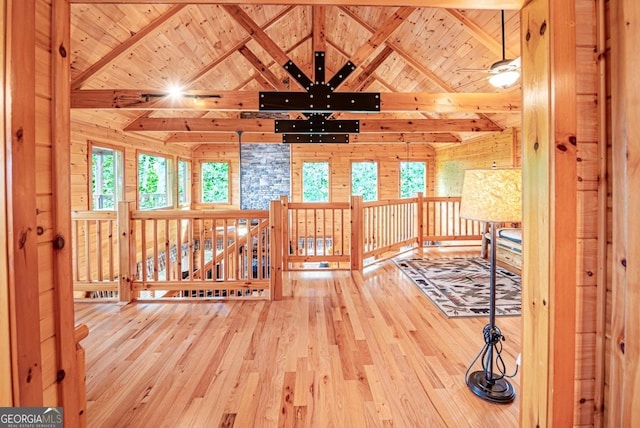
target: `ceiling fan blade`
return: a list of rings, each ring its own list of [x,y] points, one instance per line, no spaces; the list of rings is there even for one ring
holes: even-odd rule
[[[486,73],[490,73],[490,70],[478,68],[460,68],[455,71],[457,72],[471,72]]]
[[[519,69],[521,68],[521,57],[518,57],[512,61],[510,65],[510,66],[514,68]]]

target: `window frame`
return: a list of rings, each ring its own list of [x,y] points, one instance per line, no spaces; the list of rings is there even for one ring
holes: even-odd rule
[[[380,200],[380,162],[377,160],[351,160],[350,165],[350,196],[356,196],[353,191],[353,176],[354,170],[353,165],[356,163],[374,163],[376,166],[376,195],[375,199],[371,200],[365,200],[364,195],[363,195],[363,202],[371,202]]]
[[[148,211],[174,208],[174,200],[178,196],[174,194],[174,189],[177,189],[177,185],[174,185],[175,180],[174,173],[175,175],[174,169],[175,157],[152,151],[144,150],[136,150],[135,164],[136,168],[136,206],[138,210],[144,211]],[[167,173],[165,188],[166,186],[166,195],[167,201],[166,205],[149,208],[143,208],[140,204],[140,173],[139,169],[140,165],[140,156],[143,155],[151,156],[165,159],[167,163],[166,168],[166,175]]]
[[[417,195],[413,196],[409,196],[403,197],[402,194],[402,163],[419,163],[423,164],[424,168],[424,177],[423,188],[422,192],[425,197],[428,191],[428,169],[429,165],[427,161],[423,160],[400,160],[398,168],[398,182],[399,186],[398,191],[398,197],[401,199],[405,199],[413,197],[417,197]]]
[[[300,177],[301,185],[300,189],[301,193],[300,196],[301,196],[300,200],[303,202],[318,202],[320,203],[331,202],[332,198],[332,189],[331,182],[332,184],[331,175],[331,164],[330,160],[325,160],[310,159],[306,160],[302,160],[301,164]],[[308,163],[325,164],[327,165],[327,201],[305,201],[305,192],[304,169],[304,165]]]
[[[214,206],[215,205],[232,205],[232,162],[227,159],[201,159],[198,161],[199,165],[199,189],[198,202],[202,205]],[[205,202],[204,199],[204,190],[203,181],[204,177],[203,170],[203,165],[206,164],[213,164],[211,163],[227,164],[227,201]]]
[[[117,210],[119,202],[125,201],[125,182],[126,174],[124,166],[125,160],[124,158],[125,152],[124,148],[115,145],[102,143],[89,140],[87,142],[87,168],[88,172],[87,175],[88,179],[87,183],[88,205],[88,209],[91,211],[108,211],[111,209],[100,209],[94,207],[93,178],[93,152],[95,147],[96,148],[111,150],[115,153],[119,153],[120,157],[120,174],[117,170],[115,175],[119,175],[116,185],[114,200],[114,206],[113,210]]]
[[[175,195],[176,205],[180,208],[190,206],[192,199],[192,176],[193,172],[192,168],[193,162],[189,159],[181,157],[178,157],[176,162],[175,183]],[[180,194],[179,190],[180,184],[180,164],[182,163],[186,164],[188,169],[186,173],[184,186],[185,187],[186,202],[180,202]]]

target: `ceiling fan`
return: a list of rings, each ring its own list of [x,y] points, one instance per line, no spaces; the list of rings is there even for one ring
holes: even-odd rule
[[[491,84],[496,87],[506,88],[514,84],[520,76],[521,61],[520,57],[513,59],[507,59],[505,52],[505,24],[504,9],[501,12],[501,26],[502,48],[502,59],[494,63],[487,69],[479,69],[465,68],[459,69],[456,71],[463,72],[467,71],[472,72],[487,73],[491,75],[487,78]]]

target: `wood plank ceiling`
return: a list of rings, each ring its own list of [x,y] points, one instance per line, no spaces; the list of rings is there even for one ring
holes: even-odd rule
[[[361,120],[361,133],[352,137],[351,142],[416,142],[437,143],[458,142],[485,132],[520,125],[520,83],[506,89],[496,89],[488,82],[486,73],[460,70],[472,68],[485,70],[502,58],[500,11],[402,6],[358,6],[348,1],[333,5],[211,4],[205,2],[158,4],[146,2],[71,0],[71,38],[72,120],[148,135],[163,141],[178,143],[237,142],[236,131],[242,130],[245,142],[281,142],[281,135],[273,133],[272,119],[258,111],[258,91],[304,91],[282,66],[291,59],[307,76],[313,77],[314,51],[325,51],[327,80],[349,60],[358,67],[338,89],[344,91],[381,92],[381,113],[358,113],[334,112],[335,117]],[[508,9],[505,13],[505,42],[507,59],[519,56],[519,13]],[[159,97],[172,85],[179,86],[190,96],[182,98]],[[290,112],[288,116],[295,118],[300,112]]]

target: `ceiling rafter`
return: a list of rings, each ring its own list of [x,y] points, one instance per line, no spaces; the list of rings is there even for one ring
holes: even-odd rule
[[[312,27],[313,31],[312,38],[312,52],[326,52],[326,7],[323,5],[314,5],[312,8]]]
[[[489,50],[500,58],[502,58],[502,43],[496,40],[477,24],[468,18],[458,10],[452,9],[443,9],[447,14],[463,26],[461,27],[473,37],[482,43]],[[517,55],[512,51],[505,47],[505,54],[507,58],[514,59]]]
[[[231,48],[224,52],[218,57],[206,66],[199,70],[184,82],[184,86],[187,87],[191,86],[202,78],[221,63],[228,59],[231,55],[235,53],[242,47],[251,40],[251,37],[246,37]],[[277,22],[294,8],[294,6],[288,6],[274,16],[262,26],[266,29]],[[141,112],[134,120],[144,117],[148,117],[152,112],[152,110],[146,110],[148,111]],[[153,108],[155,104],[161,102],[161,99],[156,99],[149,104],[148,108]]]
[[[371,76],[384,61],[394,52],[392,48],[388,46],[385,46],[376,57],[371,60],[365,67],[360,68],[360,72],[355,76],[357,77],[351,79],[343,86],[342,90],[355,91],[360,91],[372,83]]]
[[[423,132],[405,133],[369,133],[361,135],[357,134],[350,135],[350,143],[404,143],[408,141],[419,143],[454,143],[459,141],[452,134],[446,133],[427,133]],[[198,144],[233,143],[238,143],[238,138],[237,133],[233,132],[175,132],[164,142],[171,143],[194,143]],[[241,140],[245,143],[282,143],[282,138],[280,134],[266,133],[243,132]]]
[[[223,7],[232,18],[247,31],[250,35],[281,67],[291,60],[286,53],[277,45],[253,19],[237,5],[224,5]]]
[[[271,71],[268,66],[261,61],[245,44],[238,51],[270,85],[274,88],[278,90],[288,90],[288,87]]]
[[[389,38],[405,20],[407,18],[415,11],[415,7],[409,7],[405,6],[397,9],[377,30],[372,30],[371,27],[367,27],[373,33],[369,39],[350,57],[350,60],[358,67],[362,66],[367,59],[384,43],[389,39]]]
[[[421,72],[430,80],[448,92],[456,93],[459,92],[447,82],[441,78],[435,73],[420,63],[401,47],[397,44],[387,40],[387,44],[394,49],[394,51],[416,70]],[[349,16],[365,28],[369,29],[371,31],[375,30],[371,25],[363,20],[348,8],[344,6],[340,9],[346,12]],[[479,112],[480,117],[485,119],[492,120],[485,115]]]
[[[153,131],[170,132],[174,131],[205,132],[231,132],[235,131],[252,132],[273,132],[274,124],[273,119],[222,119],[200,118],[149,118],[145,117],[138,119],[125,127],[123,131]],[[502,129],[487,119],[371,119],[366,116],[360,119],[360,133],[370,133],[393,132],[397,133],[416,132],[481,132],[498,131]]]
[[[71,92],[71,109],[130,109],[147,110],[153,102],[153,109],[180,110],[258,111],[258,91],[218,91],[212,92],[220,98],[202,98],[197,106],[191,100],[185,99],[173,100],[165,97],[157,101],[145,101],[145,94],[162,92],[157,90],[109,89],[111,90],[75,90]],[[381,112],[405,112],[468,113],[518,112],[521,108],[521,96],[519,92],[481,93],[415,93],[381,92]],[[210,90],[193,90],[184,92],[190,96],[201,95],[212,95]]]
[[[71,83],[71,89],[79,89],[84,83],[96,74],[119,56],[136,46],[144,38],[185,8],[187,4],[178,4],[173,6],[164,13],[153,20],[148,24],[126,40],[78,75]]]
[[[454,9],[466,9],[519,10],[530,0],[484,0],[480,1],[476,0],[403,0],[404,4],[417,7],[445,8]],[[179,4],[252,4],[256,5],[265,4],[273,4],[273,0],[171,0],[172,3]],[[397,5],[397,1],[392,2],[388,0],[323,0],[323,4],[330,5],[377,6],[390,6]],[[99,4],[162,4],[167,2],[167,0],[69,0],[70,3]],[[294,5],[315,4],[315,0],[280,0],[278,4]]]
[[[375,74],[374,74],[368,78],[373,79],[378,82],[384,86],[389,90],[392,90],[392,86],[386,81]],[[419,112],[423,117],[429,119],[436,119],[439,117],[435,117],[434,114],[427,112]],[[455,140],[454,142],[461,142],[462,140],[458,134],[450,133],[451,138]],[[363,86],[364,88],[368,88],[368,83],[367,86]]]

